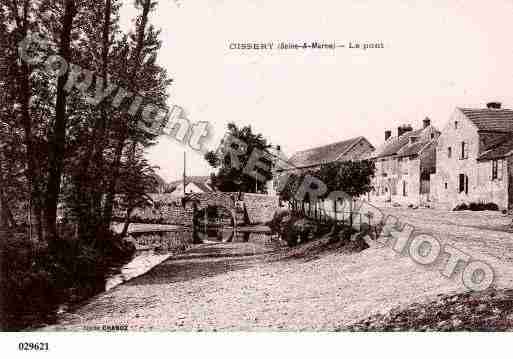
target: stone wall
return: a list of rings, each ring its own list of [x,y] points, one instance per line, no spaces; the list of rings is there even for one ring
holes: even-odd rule
[[[228,192],[207,192],[205,193],[197,193],[189,195],[188,197],[191,202],[195,202],[197,209],[203,209],[209,206],[220,206],[224,207],[229,210],[233,210],[235,207],[239,196],[238,193]]]
[[[180,199],[164,195],[160,196],[156,195],[150,195],[154,201],[154,204],[141,208],[137,208],[131,213],[133,222],[151,223],[166,224],[191,225],[193,216],[193,209],[192,204],[188,203],[185,208],[182,206]],[[117,204],[114,208],[114,216],[116,220],[124,220],[126,213]]]
[[[202,209],[208,206],[222,206],[231,211],[236,218],[238,224],[242,224],[244,220],[244,212],[245,210],[250,224],[263,223],[267,222],[271,220],[279,205],[279,201],[277,196],[272,196],[261,194],[242,193],[239,200],[239,193],[216,192],[204,193],[191,195],[191,200],[196,202],[197,209]]]
[[[272,196],[260,194],[243,193],[243,200],[246,212],[250,223],[253,224],[261,223],[265,223],[271,220],[279,207],[279,200],[277,196]]]
[[[193,221],[194,209],[201,210],[210,206],[220,206],[227,209],[235,217],[237,224],[242,225],[247,218],[250,224],[264,223],[271,220],[279,206],[279,201],[277,196],[273,196],[258,194],[242,193],[239,197],[239,193],[234,193],[212,192],[212,193],[201,193],[189,195],[189,199],[186,203],[184,208],[179,199],[162,197],[155,200],[154,205],[143,208],[137,208],[132,214],[134,221],[150,223],[173,224],[191,226]],[[119,208],[115,208],[115,217],[123,218],[124,214]]]
[[[165,224],[178,224],[182,225],[191,226],[193,218],[193,209],[190,204],[186,204],[185,208],[181,205],[167,205],[161,208],[160,211]]]
[[[179,230],[159,231],[153,232],[149,231],[138,233],[132,233],[126,238],[135,245],[137,250],[147,250],[151,249],[169,252],[180,252],[185,250],[193,244],[193,229],[187,226]]]

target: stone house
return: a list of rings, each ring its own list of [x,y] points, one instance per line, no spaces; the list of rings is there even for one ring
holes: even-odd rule
[[[212,184],[210,176],[187,176],[185,183],[185,194],[198,193],[202,193],[215,192],[215,189]],[[175,188],[171,195],[180,197],[184,195],[184,181],[182,180],[170,182],[169,186]]]
[[[334,162],[353,161],[367,159],[375,149],[373,145],[363,136],[362,136],[326,145],[297,152],[292,156],[286,162],[280,172],[286,172],[301,173],[302,171],[319,169],[321,165]]]
[[[326,145],[297,152],[287,160],[280,160],[277,166],[273,180],[274,192],[275,193],[281,178],[283,180],[282,176],[292,173],[299,174],[309,170],[314,171],[319,169],[321,165],[335,162],[354,161],[368,159],[376,148],[363,136],[359,136],[354,138]],[[329,201],[325,201],[324,206],[329,209],[332,206]]]
[[[397,136],[393,136],[390,130],[385,131],[385,141],[371,156],[376,165],[376,172],[373,181],[374,190],[370,195],[370,201],[379,202],[394,202],[409,205],[418,205],[430,201],[431,184],[430,175],[436,171],[436,143],[440,133],[431,123],[430,118],[425,118],[421,129],[413,130],[412,125],[403,125],[397,128]]]
[[[324,164],[336,162],[363,160],[368,158],[376,148],[364,137],[361,136],[354,138],[297,152],[288,159],[281,158],[275,165],[273,180],[273,189],[271,193],[275,194],[281,176],[292,173],[299,174],[305,171],[319,169]]]
[[[502,109],[500,103],[493,102],[488,104],[486,109],[456,108],[449,121],[444,128],[437,145],[437,160],[436,173],[432,179],[435,186],[435,196],[439,207],[450,209],[461,203],[493,202],[503,209],[512,209],[513,202],[513,110]]]

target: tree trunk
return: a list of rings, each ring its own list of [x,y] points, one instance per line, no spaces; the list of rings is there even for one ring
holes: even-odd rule
[[[121,134],[115,151],[112,175],[109,182],[103,214],[102,232],[110,228],[110,224],[112,219],[113,206],[121,162],[122,153],[128,136],[128,125],[130,118],[127,118],[125,127]],[[151,7],[152,0],[145,0],[143,5],[141,21],[137,29],[137,44],[134,53],[134,65],[131,74],[131,79],[135,78],[140,68],[141,60],[140,60],[142,51],[144,47],[145,36],[145,32],[148,21],[148,17]]]
[[[126,215],[123,229],[120,235],[120,238],[124,238],[127,235],[130,223],[130,217],[133,210],[133,208],[128,208],[126,212]]]
[[[67,74],[59,77],[57,85],[55,112],[55,119],[52,132],[49,138],[48,164],[49,168],[47,187],[45,199],[45,237],[50,242],[58,239],[56,220],[57,214],[57,208],[60,191],[61,179],[63,168],[66,134],[67,116],[66,111],[67,95],[64,87],[68,78]],[[76,10],[74,0],[66,0],[64,13],[61,20],[62,28],[60,36],[59,53],[69,64],[71,45],[70,47],[72,26]]]
[[[11,210],[10,209],[6,199],[3,192],[0,187],[0,225],[4,228],[12,228],[16,227],[16,223],[13,215]]]
[[[25,174],[28,184],[30,199],[30,208],[27,210],[40,214],[35,216],[41,222],[42,193],[39,185],[39,181],[37,177],[38,169],[34,148],[34,139],[32,131],[32,120],[30,112],[30,101],[32,94],[30,82],[30,70],[28,65],[23,60],[20,65],[16,76],[20,86],[19,87],[18,100],[21,105],[21,122],[24,134],[25,156],[27,167]],[[19,40],[24,39],[28,35],[29,19],[30,0],[23,1],[23,11],[21,17],[15,16],[17,30],[19,35]],[[38,226],[38,238],[42,240],[42,231],[41,226]],[[17,7],[15,3],[14,9],[17,11]],[[21,58],[21,54],[18,53],[18,57]],[[15,51],[19,51],[18,46]]]
[[[113,170],[112,176],[111,176],[105,202],[103,217],[103,223],[100,229],[100,235],[103,235],[110,228],[110,224],[112,220],[113,208],[114,201],[116,192],[117,180],[119,176],[119,171],[121,162],[121,158],[125,141],[124,139],[120,139],[116,148],[114,157]]]
[[[80,237],[88,235],[91,231],[90,226],[99,227],[93,231],[94,235],[102,235],[103,228],[101,201],[104,193],[103,188],[102,181],[105,177],[99,176],[92,178],[89,176],[91,164],[101,173],[104,161],[103,154],[105,147],[105,135],[107,124],[107,113],[104,103],[100,103],[100,112],[95,121],[90,141],[92,150],[87,154],[83,164],[80,178],[78,178],[78,186],[87,188],[87,192],[82,200],[87,202],[87,213],[83,214],[85,218],[79,218]],[[107,83],[109,59],[108,58],[110,46],[110,42],[109,38],[111,33],[110,26],[112,11],[112,4],[111,0],[106,0],[103,20],[102,39],[101,74],[103,81],[103,92],[107,87]],[[77,192],[86,192],[79,188]]]

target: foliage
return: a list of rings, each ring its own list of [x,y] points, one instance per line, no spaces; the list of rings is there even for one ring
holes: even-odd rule
[[[213,185],[223,192],[244,192],[253,193],[263,190],[266,182],[272,179],[271,166],[271,161],[263,156],[259,161],[263,163],[266,169],[258,168],[255,169],[262,178],[256,178],[252,175],[245,172],[244,170],[254,150],[265,152],[270,146],[262,134],[255,134],[250,126],[245,126],[240,128],[233,123],[227,124],[227,137],[222,141],[218,151],[210,151],[205,154],[205,160],[214,168],[218,169],[218,173],[212,176]],[[239,166],[231,160],[232,154],[228,146],[235,151],[239,150],[245,152],[238,156]],[[239,149],[238,144],[240,140],[245,145],[243,149]]]
[[[341,191],[352,197],[357,197],[369,193],[372,189],[371,181],[375,171],[375,165],[373,161],[365,160],[360,161],[350,161],[329,163],[321,166],[315,177],[319,178],[327,187],[327,196],[330,192]]]
[[[482,202],[476,203],[477,202],[472,202],[468,204],[468,205],[464,203],[458,205],[452,210],[455,211],[463,211],[467,210],[476,211],[499,211],[499,206],[496,204],[491,202],[487,203]]]
[[[71,239],[62,239],[59,251],[54,251],[44,243],[27,241],[26,234],[16,233],[6,233],[0,231],[0,263],[2,276],[0,276],[0,299],[2,316],[0,316],[0,330],[18,330],[30,325],[41,323],[48,323],[54,320],[52,314],[60,303],[67,301],[73,303],[104,290],[105,278],[113,262],[122,262],[127,260],[133,255],[135,248],[115,239],[99,242],[94,245]]]
[[[286,201],[290,201],[294,199],[297,192],[304,179],[304,176],[298,175],[294,173],[281,175],[278,179],[280,183],[280,189],[279,194],[282,200]]]
[[[291,202],[293,206],[297,206],[296,194],[305,181],[305,176],[310,176],[316,178],[326,185],[327,191],[319,198],[324,199],[332,192],[337,191],[341,191],[352,197],[357,197],[366,194],[372,190],[371,180],[375,172],[375,166],[372,161],[365,160],[361,161],[357,161],[335,162],[323,165],[317,170],[304,171],[299,174],[291,173],[283,180],[285,183],[281,187],[279,194],[282,199]],[[309,201],[308,195],[304,201]]]
[[[139,129],[137,125],[142,118],[142,108],[149,103],[165,108],[168,88],[171,81],[166,72],[157,62],[161,34],[150,22],[150,14],[155,11],[157,2],[152,0],[140,0],[136,2],[137,15],[131,29],[125,32],[120,29],[119,11],[121,6],[121,0],[74,0],[44,1],[22,0],[0,4],[0,80],[2,88],[0,95],[0,222],[13,229],[20,224],[14,206],[21,201],[27,203],[31,216],[32,239],[47,241],[58,241],[57,223],[60,217],[57,210],[64,208],[65,221],[77,224],[79,237],[83,239],[99,236],[108,231],[112,217],[113,202],[119,188],[124,187],[124,194],[132,202],[141,197],[140,188],[136,185],[133,193],[129,194],[130,187],[120,183],[130,174],[136,183],[145,182],[147,173],[139,170],[129,171],[129,167],[145,167],[141,156],[133,156],[154,143],[155,135]],[[40,53],[45,57],[59,53],[67,62],[92,72],[90,88],[87,93],[75,88],[70,91],[65,88],[69,73],[59,77],[41,71],[40,64],[28,64],[20,59],[18,43],[30,32],[42,34],[48,41],[48,48]],[[125,89],[143,98],[142,105],[134,116],[126,114],[132,100],[128,97],[117,107],[111,105],[119,89]],[[106,89],[107,79],[117,87],[97,105],[86,101],[84,95],[93,95],[97,88]]]
[[[136,0],[136,15],[129,30],[121,31],[119,15],[122,0],[19,0],[0,2],[0,131],[0,230],[1,286],[3,313],[19,313],[18,308],[38,308],[55,295],[62,299],[62,291],[91,287],[103,275],[106,264],[127,248],[110,230],[115,199],[119,198],[127,213],[148,200],[144,192],[155,189],[155,174],[144,158],[144,150],[155,142],[156,135],[139,129],[138,123],[142,120],[142,109],[147,103],[166,108],[167,90],[171,82],[166,71],[157,62],[160,45],[160,32],[149,21],[158,3],[153,0]],[[44,64],[29,64],[21,59],[18,44],[30,33],[38,33],[48,40],[48,47],[40,51],[43,58],[58,54],[66,61],[92,73],[90,90],[65,88],[72,72],[57,76],[44,71]],[[132,115],[127,113],[133,100],[128,96],[117,106],[112,105],[121,88],[142,98],[142,106]],[[106,89],[109,83],[117,87],[99,103],[94,104],[85,100]]]

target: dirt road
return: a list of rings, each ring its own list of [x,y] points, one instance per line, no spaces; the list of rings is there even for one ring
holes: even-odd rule
[[[248,243],[224,243],[199,245],[184,253],[169,259],[145,274],[96,297],[76,310],[61,317],[57,325],[48,327],[43,330],[104,330],[103,326],[128,325],[129,330],[205,331],[264,330],[333,330],[376,313],[384,313],[394,307],[436,299],[438,294],[455,293],[466,291],[457,276],[450,280],[440,275],[439,271],[420,266],[407,257],[400,256],[388,248],[374,247],[357,254],[349,254],[339,251],[328,251],[306,256],[291,256],[288,250],[275,248],[268,243],[255,241]],[[501,287],[513,288],[512,253],[513,234],[438,222],[427,214],[412,210],[396,211],[406,222],[439,235],[442,241],[454,243],[461,249],[475,252],[482,258],[492,263],[499,276]]]

